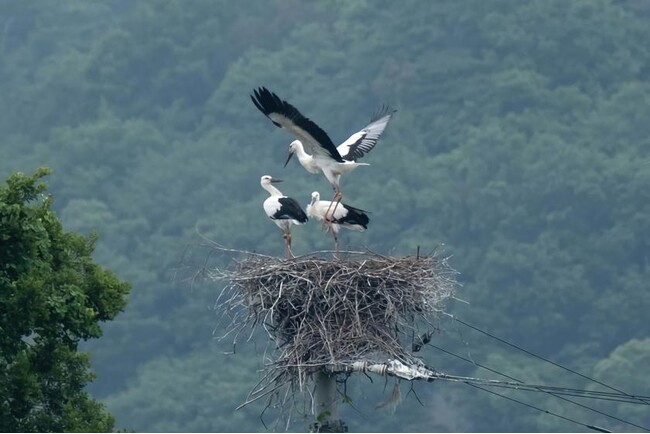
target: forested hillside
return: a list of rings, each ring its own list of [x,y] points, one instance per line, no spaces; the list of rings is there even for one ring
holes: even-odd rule
[[[459,276],[458,300],[447,310],[469,324],[628,393],[650,395],[650,290],[650,5],[642,0],[343,1],[253,0],[35,1],[0,1],[0,178],[49,165],[53,170],[47,181],[56,200],[53,206],[67,230],[99,234],[94,260],[133,285],[127,310],[104,328],[104,337],[86,345],[98,378],[89,389],[116,417],[118,427],[142,431],[263,431],[274,415],[271,409],[261,421],[262,402],[234,412],[258,379],[265,342],[240,343],[232,356],[230,342],[214,339],[221,333],[213,307],[221,286],[179,278],[179,263],[200,267],[208,252],[198,245],[197,231],[225,246],[282,256],[282,235],[263,213],[260,175],[284,177],[283,192],[307,204],[314,189],[329,197],[331,188],[323,176],[310,175],[294,161],[282,168],[292,135],[273,126],[252,104],[248,95],[258,86],[267,86],[319,124],[338,144],[363,126],[382,103],[398,110],[375,149],[362,160],[371,164],[343,177],[345,201],[371,212],[368,232],[342,234],[341,245],[396,256],[443,249]],[[438,382],[402,387],[403,401],[394,412],[374,408],[389,396],[392,385],[362,377],[347,390],[352,402],[341,409],[351,431],[587,431],[587,427],[460,384]],[[469,361],[429,346],[421,354],[428,364],[451,374],[504,379],[472,362],[532,383],[600,390],[601,386],[504,345],[444,316],[432,343]],[[573,420],[625,432],[650,426],[648,406],[602,401],[579,401],[617,420],[541,393],[499,391]],[[294,229],[294,253],[331,248],[331,238],[315,223]],[[289,429],[305,430],[309,420],[296,415]]]

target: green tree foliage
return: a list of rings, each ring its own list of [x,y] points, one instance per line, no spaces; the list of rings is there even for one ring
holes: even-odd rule
[[[77,351],[79,341],[101,337],[100,322],[111,320],[125,307],[129,284],[121,282],[109,271],[95,264],[91,258],[96,238],[65,232],[51,209],[52,198],[44,195],[46,185],[38,181],[50,172],[42,168],[30,177],[17,172],[9,177],[5,186],[0,187],[0,431],[111,431],[115,420],[101,404],[92,399],[83,389],[93,378],[87,355]]]

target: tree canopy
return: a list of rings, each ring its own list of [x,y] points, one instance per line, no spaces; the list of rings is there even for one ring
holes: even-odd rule
[[[57,217],[51,210],[51,196],[45,196],[46,185],[38,181],[49,172],[43,168],[30,177],[17,172],[8,178],[6,186],[0,186],[0,396],[0,429],[6,432],[55,431],[111,431],[115,421],[104,407],[85,392],[83,387],[95,377],[89,369],[89,356],[76,350],[80,341],[101,336],[100,322],[111,320],[125,307],[129,284],[120,281],[109,271],[94,263],[91,257],[96,239],[64,231]]]

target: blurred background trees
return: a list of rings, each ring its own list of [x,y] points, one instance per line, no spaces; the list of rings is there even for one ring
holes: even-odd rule
[[[4,2],[0,4],[0,175],[51,166],[50,189],[57,199],[53,205],[67,230],[100,234],[92,258],[134,285],[127,310],[104,328],[102,340],[87,344],[98,378],[88,390],[117,416],[117,426],[138,430],[261,431],[260,406],[233,413],[256,380],[264,342],[239,347],[236,356],[221,354],[231,348],[212,339],[219,331],[212,309],[219,288],[208,284],[190,286],[174,278],[174,268],[197,230],[227,246],[282,255],[282,242],[261,211],[260,175],[269,174],[287,179],[283,191],[307,204],[311,191],[330,189],[323,178],[307,174],[296,163],[282,168],[290,135],[271,126],[247,97],[256,86],[265,85],[319,123],[337,143],[365,124],[379,104],[387,102],[399,110],[364,167],[344,181],[347,202],[372,212],[368,232],[344,234],[342,244],[392,255],[412,254],[418,245],[430,250],[443,243],[453,266],[461,272],[459,298],[468,302],[448,306],[452,314],[559,362],[625,388],[635,380],[620,375],[616,366],[642,366],[648,355],[650,293],[647,289],[650,227],[650,44],[649,7],[636,0],[550,1],[354,1],[297,2],[252,0],[243,4],[224,1]],[[346,417],[352,430],[390,430],[573,431],[581,427],[451,383],[416,386],[423,408],[410,396],[392,415],[373,409],[384,389],[359,381]],[[527,379],[584,388],[591,385],[506,350],[454,322],[443,321],[435,344]],[[457,373],[493,375],[429,347],[422,356],[437,368]],[[327,247],[330,239],[309,224],[293,234],[296,253]],[[588,421],[594,416],[545,396],[525,396],[538,404]],[[650,425],[647,414],[609,404],[605,411]],[[616,431],[630,428],[608,418],[601,425]],[[195,251],[191,257],[199,267],[206,252]],[[293,429],[305,429],[299,417]]]

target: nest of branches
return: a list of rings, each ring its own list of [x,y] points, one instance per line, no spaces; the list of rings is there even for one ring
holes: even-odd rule
[[[361,360],[371,362],[384,362],[388,359],[396,359],[408,364],[422,364],[413,354],[414,341],[422,324],[435,328],[432,322],[442,311],[444,301],[452,296],[455,288],[455,272],[447,263],[447,258],[437,255],[394,258],[368,252],[355,254],[349,251],[345,260],[323,259],[314,254],[289,260],[252,254],[236,262],[233,270],[210,270],[210,278],[228,282],[218,302],[219,309],[231,318],[226,336],[235,334],[235,343],[242,331],[263,328],[275,344],[266,366],[267,374],[249,398],[249,402],[277,390],[280,386],[289,384],[302,390],[309,375],[319,370],[337,372],[337,366],[348,365]]]

